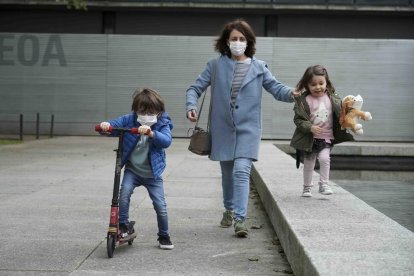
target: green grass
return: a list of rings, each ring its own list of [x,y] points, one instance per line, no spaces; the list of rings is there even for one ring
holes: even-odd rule
[[[17,144],[22,143],[22,141],[15,139],[0,139],[0,145],[2,145]]]

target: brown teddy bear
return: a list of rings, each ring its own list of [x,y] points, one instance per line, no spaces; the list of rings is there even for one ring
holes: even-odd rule
[[[361,110],[363,102],[363,98],[359,95],[355,96],[349,95],[343,99],[342,104],[342,109],[339,120],[342,129],[353,130],[351,134],[362,135],[363,133],[362,125],[358,123],[358,119],[367,120],[372,120],[371,112],[365,112]]]

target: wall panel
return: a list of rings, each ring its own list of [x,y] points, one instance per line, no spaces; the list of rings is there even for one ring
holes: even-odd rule
[[[34,133],[34,119],[37,112],[41,113],[42,129],[47,131],[51,113],[55,115],[55,135],[94,135],[93,126],[98,122],[119,116],[130,111],[132,94],[136,88],[149,87],[159,90],[166,102],[166,107],[174,122],[173,136],[186,138],[188,128],[192,126],[185,118],[185,91],[204,68],[208,59],[217,56],[212,47],[215,37],[193,36],[110,35],[54,34],[32,34],[0,33],[0,134],[18,133],[18,117],[20,113],[25,114],[25,133]],[[322,64],[327,67],[332,81],[340,95],[361,94],[365,100],[363,109],[371,112],[375,120],[364,123],[365,135],[357,139],[377,141],[414,141],[414,130],[412,126],[414,95],[412,88],[414,84],[414,40],[342,39],[282,38],[268,38],[258,37],[257,42],[257,57],[266,61],[277,79],[290,86],[295,86],[307,66],[314,64]],[[292,105],[274,101],[269,93],[263,92],[263,137],[267,139],[290,139],[294,129]]]

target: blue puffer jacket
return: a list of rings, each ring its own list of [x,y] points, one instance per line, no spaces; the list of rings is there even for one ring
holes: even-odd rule
[[[151,128],[154,134],[153,138],[149,138],[149,160],[153,173],[154,177],[160,177],[166,166],[166,158],[164,149],[170,147],[172,140],[171,130],[173,127],[171,119],[165,111],[158,119],[157,123],[152,126]],[[137,121],[137,116],[135,112],[131,112],[116,119],[108,121],[111,126],[117,128],[137,128],[141,125]],[[128,133],[125,133],[123,142],[122,167],[123,167],[134,149],[140,138],[140,135]],[[110,136],[118,136],[118,132],[113,131]]]

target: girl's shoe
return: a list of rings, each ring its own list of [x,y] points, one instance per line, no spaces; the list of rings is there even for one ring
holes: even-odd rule
[[[323,194],[324,195],[329,195],[333,194],[333,192],[329,186],[328,184],[320,184],[319,187],[319,193]]]
[[[302,197],[312,197],[311,191],[311,187],[309,186],[304,186],[303,193],[302,192]]]

